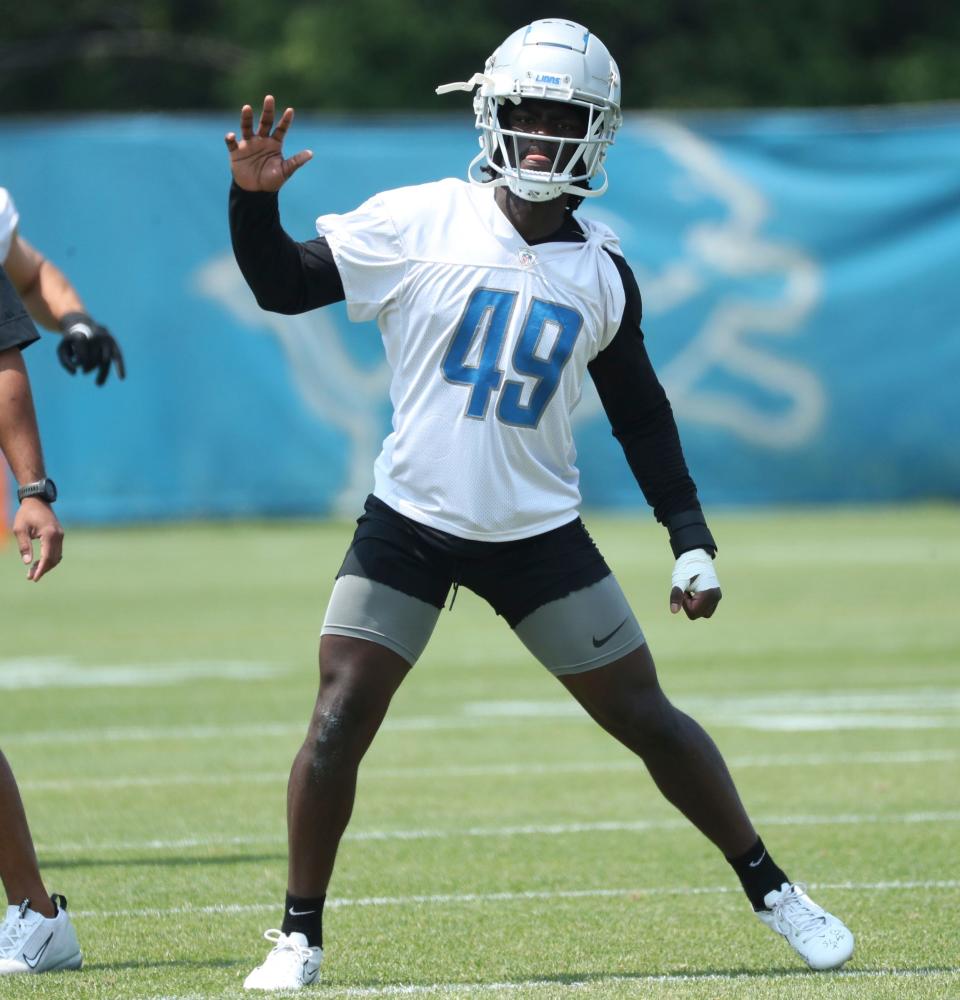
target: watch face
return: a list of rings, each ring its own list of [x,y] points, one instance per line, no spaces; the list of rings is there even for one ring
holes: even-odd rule
[[[57,489],[53,479],[48,478],[43,481],[44,488],[42,496],[46,501],[51,503],[57,499]]]

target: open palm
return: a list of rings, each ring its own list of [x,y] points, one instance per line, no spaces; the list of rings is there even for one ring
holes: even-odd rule
[[[274,98],[268,94],[264,99],[259,125],[256,134],[253,130],[253,108],[249,105],[244,105],[241,111],[240,129],[241,137],[239,142],[235,133],[231,132],[224,137],[230,158],[232,175],[237,185],[248,191],[277,192],[293,173],[312,158],[312,151],[304,150],[287,159],[283,157],[282,143],[294,116],[293,108],[287,108],[274,129],[275,105]]]

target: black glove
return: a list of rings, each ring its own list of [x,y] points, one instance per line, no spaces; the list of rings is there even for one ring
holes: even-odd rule
[[[106,380],[112,362],[120,379],[125,379],[125,368],[122,354],[118,344],[106,328],[98,324],[86,313],[72,312],[63,316],[59,323],[64,336],[57,350],[58,358],[65,369],[72,375],[79,369],[86,373],[97,369],[96,386],[102,386]]]

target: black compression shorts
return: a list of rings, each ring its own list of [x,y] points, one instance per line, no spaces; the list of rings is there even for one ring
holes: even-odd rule
[[[371,494],[367,499],[352,542],[337,576],[358,576],[373,580],[442,609],[452,584],[463,585],[487,601],[513,628],[538,607],[605,579],[611,571],[579,518],[543,534],[508,542],[486,542],[463,539],[419,523],[399,513]]]

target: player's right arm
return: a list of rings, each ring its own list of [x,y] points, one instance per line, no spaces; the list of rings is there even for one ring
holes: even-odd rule
[[[232,245],[238,265],[260,306],[266,310],[288,314],[302,313],[344,299],[343,287],[329,247],[323,238],[298,243],[284,231],[280,221],[277,192],[296,170],[312,158],[310,150],[304,150],[287,159],[283,157],[282,143],[293,119],[293,108],[286,109],[276,127],[272,129],[275,113],[274,98],[269,95],[265,98],[257,133],[253,132],[253,110],[249,104],[241,109],[241,139],[231,132],[225,136],[233,179],[230,195],[229,215]]]

